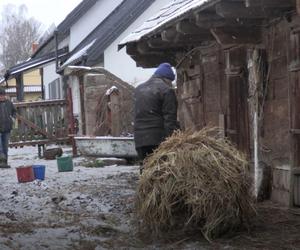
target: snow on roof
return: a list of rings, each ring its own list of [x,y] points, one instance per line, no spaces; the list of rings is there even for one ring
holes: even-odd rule
[[[71,65],[67,66],[64,70],[64,75],[69,75],[73,74],[77,72],[81,72],[83,71],[85,72],[94,71],[98,72],[97,71],[107,72],[107,70],[106,70],[102,67],[96,67],[80,66],[81,65],[77,66],[72,66]]]
[[[149,35],[153,33],[164,25],[175,19],[182,17],[183,15],[200,7],[206,3],[214,1],[212,0],[173,0],[171,3],[164,7],[159,10],[158,14],[157,14],[149,19],[140,27],[133,32],[122,40],[119,45],[119,48],[122,48],[126,43],[138,41],[145,35]]]
[[[93,40],[93,41],[88,44],[80,50],[71,56],[61,67],[63,68],[67,66],[73,62],[79,59],[86,54],[89,48],[95,43],[96,39]]]
[[[112,94],[113,92],[118,91],[118,88],[116,86],[112,86],[111,88],[107,90],[105,95],[108,96]]]
[[[55,60],[55,57],[51,58],[50,58],[43,60],[35,62],[37,63],[30,64],[18,69],[11,72],[11,75],[16,74],[20,72],[21,72],[37,67],[45,64],[54,60]]]

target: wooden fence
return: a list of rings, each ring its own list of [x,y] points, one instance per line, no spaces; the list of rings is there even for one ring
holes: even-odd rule
[[[11,133],[10,143],[10,147],[14,147],[30,145],[34,146],[37,145],[43,145],[51,143],[64,143],[70,140],[69,136],[67,106],[66,100],[52,100],[50,101],[24,102],[15,104],[17,111],[17,115],[15,124],[13,129]]]

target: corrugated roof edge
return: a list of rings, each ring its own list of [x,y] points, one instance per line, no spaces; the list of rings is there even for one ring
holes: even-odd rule
[[[55,52],[51,52],[44,56],[26,61],[22,63],[16,65],[7,70],[4,77],[6,78],[4,79],[8,79],[14,75],[14,74],[27,70],[46,63],[51,61],[55,60]],[[68,47],[66,47],[64,48],[59,50],[58,53],[59,57],[65,56],[67,52],[68,54]]]
[[[146,36],[149,36],[159,31],[161,28],[166,26],[183,18],[192,11],[198,10],[196,11],[201,11],[221,1],[222,0],[207,0],[203,2],[198,6],[188,9],[184,12],[181,12],[181,14],[169,19],[167,17],[166,20],[162,22],[153,29],[147,33],[146,33],[139,37],[135,39],[129,39],[132,35],[135,32],[133,32],[123,39],[118,45],[118,50],[121,50],[126,44],[139,41]],[[171,4],[169,4],[159,9],[161,10],[165,8]],[[153,19],[154,16],[153,16],[146,21]],[[143,23],[142,26],[144,25]]]

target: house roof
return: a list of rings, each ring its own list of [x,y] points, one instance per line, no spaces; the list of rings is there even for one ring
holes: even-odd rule
[[[175,57],[181,53],[187,53],[193,49],[218,43],[220,45],[226,47],[231,47],[235,45],[259,44],[263,40],[262,31],[265,26],[273,20],[295,12],[296,8],[296,3],[292,0],[253,1],[227,0],[174,0],[164,7],[154,16],[149,19],[140,27],[121,41],[118,46],[119,49],[125,46],[127,54],[131,56],[140,67],[155,67],[165,60],[177,66],[179,59]]]
[[[38,58],[28,60],[22,63],[16,65],[12,67],[8,70],[6,71],[5,76],[4,76],[6,80],[16,75],[21,72],[35,68],[48,63],[55,60],[56,58],[56,54],[55,52],[51,52],[46,55],[42,56]],[[58,53],[58,57],[60,58],[66,55],[68,51],[68,47],[66,47],[64,48],[59,50]]]
[[[0,83],[2,83],[7,79],[8,79],[16,74],[26,70],[41,66],[56,59],[54,50],[55,46],[55,37],[54,32],[44,43],[40,45],[34,54],[32,55],[30,59],[24,62],[14,66],[5,72],[5,78],[0,77]],[[73,9],[62,22],[58,25],[57,30],[58,38],[60,42],[69,34],[71,26],[79,20],[89,9],[93,7],[98,0],[82,0],[82,2]],[[67,55],[68,51],[67,47],[58,51],[60,58]]]
[[[107,17],[72,51],[67,63],[63,65],[62,69],[69,65],[73,65],[82,60],[83,54],[85,55],[86,65],[91,66],[98,62],[104,51],[110,44],[136,20],[155,0],[125,0]],[[85,48],[87,48],[85,52],[86,53],[77,53]],[[92,43],[93,43],[90,47],[86,47]],[[72,60],[69,59],[72,57]]]
[[[96,4],[98,0],[83,0],[80,4],[75,7],[58,26],[57,29],[59,33],[64,33],[69,32],[70,29],[72,25],[73,25],[90,9]]]
[[[98,0],[82,0],[82,2],[74,8],[58,26],[56,30],[57,31],[59,35],[58,37],[59,41],[62,41],[69,33],[71,27],[90,9],[95,5]],[[53,49],[55,45],[54,38],[54,32],[44,43],[40,45],[36,52],[33,54],[32,58],[34,58],[40,56],[42,51],[45,47],[49,46],[50,42],[52,44],[51,48]]]
[[[147,36],[149,36],[158,31],[162,26],[166,26],[170,23],[176,21],[185,16],[196,9],[199,10],[201,7],[206,8],[208,4],[216,3],[221,0],[173,0],[171,3],[161,8],[157,14],[144,22],[144,24],[137,29],[122,40],[119,45],[119,50],[128,43],[138,41]]]

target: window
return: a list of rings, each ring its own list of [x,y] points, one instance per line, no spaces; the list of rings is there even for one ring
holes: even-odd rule
[[[62,99],[63,95],[62,93],[62,89],[61,82],[59,78],[57,78],[57,79],[48,84],[49,92],[49,99]]]

